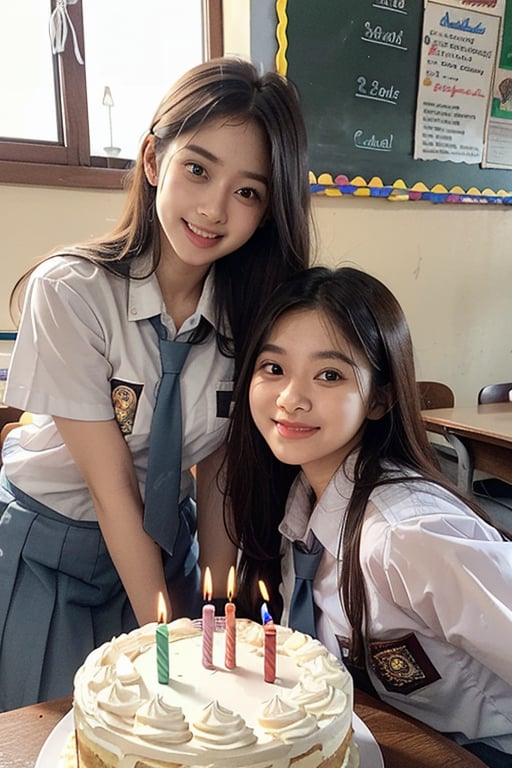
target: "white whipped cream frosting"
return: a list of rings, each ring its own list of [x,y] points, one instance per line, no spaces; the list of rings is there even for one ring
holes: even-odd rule
[[[139,707],[135,715],[135,721],[133,730],[134,734],[150,742],[169,746],[189,742],[193,737],[180,707],[176,707],[166,703],[160,694],[155,694],[150,700]]]
[[[304,708],[285,701],[276,695],[263,709],[258,717],[258,722],[264,730],[266,732],[286,742],[292,742],[297,740],[306,738],[318,730],[318,725],[316,719],[307,713]]]
[[[203,669],[201,661],[201,630],[186,618],[169,623],[170,651],[170,685],[158,685],[156,672],[155,623],[116,638],[91,653],[75,677],[75,719],[77,730],[120,757],[121,768],[133,768],[141,758],[177,765],[219,768],[288,768],[290,762],[313,750],[320,763],[335,751],[350,729],[352,713],[352,681],[344,667],[320,643],[305,635],[277,626],[277,677],[274,684],[264,683],[264,632],[261,625],[245,620],[237,620],[237,668],[227,671],[224,666],[224,633],[214,632],[214,670]],[[306,768],[315,768],[317,758],[309,758]]]
[[[195,734],[200,744],[208,748],[217,749],[223,749],[227,746],[236,749],[256,743],[257,739],[252,730],[248,728],[243,718],[214,701],[204,708],[193,724]]]
[[[330,685],[324,680],[316,680],[311,677],[306,680],[301,680],[291,691],[287,697],[287,701],[302,707],[309,713],[313,715],[319,720],[335,717],[341,714],[347,707],[347,697],[343,691]]]

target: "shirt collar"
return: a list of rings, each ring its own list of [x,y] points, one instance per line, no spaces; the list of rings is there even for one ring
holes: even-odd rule
[[[320,499],[313,507],[314,497],[312,489],[303,472],[298,475],[293,484],[289,494],[284,517],[279,527],[279,531],[283,536],[291,541],[298,540],[304,543],[308,548],[312,545],[312,532],[335,559],[339,556],[339,537],[353,489],[354,468],[357,455],[353,454],[344,463],[332,477]]]
[[[158,280],[154,272],[146,278],[140,279],[133,279],[129,281],[128,316],[128,321],[137,321],[160,315],[164,318],[168,317],[165,308]],[[215,330],[218,330],[216,320],[216,311],[214,293],[214,276],[215,264],[206,277],[196,310],[185,322],[179,332],[193,331],[199,324],[201,317],[205,318]]]

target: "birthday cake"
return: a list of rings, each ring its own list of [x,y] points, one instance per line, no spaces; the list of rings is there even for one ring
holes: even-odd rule
[[[266,658],[264,628],[247,620],[236,619],[236,666],[232,669],[225,668],[225,631],[218,620],[213,637],[213,663],[210,668],[203,664],[203,637],[200,623],[181,618],[169,624],[169,679],[167,684],[158,683],[155,623],[114,639],[92,652],[75,676],[73,706],[78,768],[174,768],[204,766],[212,768],[355,768],[358,764],[358,750],[352,739],[353,690],[351,677],[338,660],[317,641],[306,635],[276,625],[275,660]],[[265,682],[269,666],[272,678],[273,663],[275,667],[275,682]]]

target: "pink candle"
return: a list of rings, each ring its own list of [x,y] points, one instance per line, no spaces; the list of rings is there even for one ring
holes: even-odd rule
[[[235,606],[231,601],[225,605],[225,617],[226,621],[225,632],[225,665],[227,669],[234,669],[236,665],[236,629]]]
[[[213,640],[215,620],[215,607],[210,604],[203,606],[202,615],[203,624],[202,647],[202,662],[204,667],[208,669],[213,669]]]
[[[214,669],[213,660],[213,642],[215,623],[215,607],[211,604],[207,604],[203,606],[202,615],[202,663],[205,668],[210,669]],[[206,566],[204,580],[204,600],[211,600],[213,590],[210,568]]]
[[[268,622],[264,627],[264,681],[268,683],[274,683],[276,675],[276,629],[273,622]]]
[[[232,565],[228,573],[227,592],[229,602],[225,606],[225,667],[228,669],[234,669],[236,666],[236,612],[235,605],[231,602],[234,595],[235,587],[235,570]]]

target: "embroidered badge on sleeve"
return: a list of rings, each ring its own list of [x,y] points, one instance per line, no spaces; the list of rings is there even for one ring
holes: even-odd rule
[[[126,382],[116,379],[112,379],[110,383],[111,385],[111,396],[114,409],[115,417],[123,434],[128,436],[132,433],[138,402],[143,388],[143,384],[137,384],[130,382]]]
[[[369,646],[372,668],[384,686],[389,691],[407,694],[420,689],[439,679],[440,676],[413,633],[390,641],[376,641],[370,642]]]

